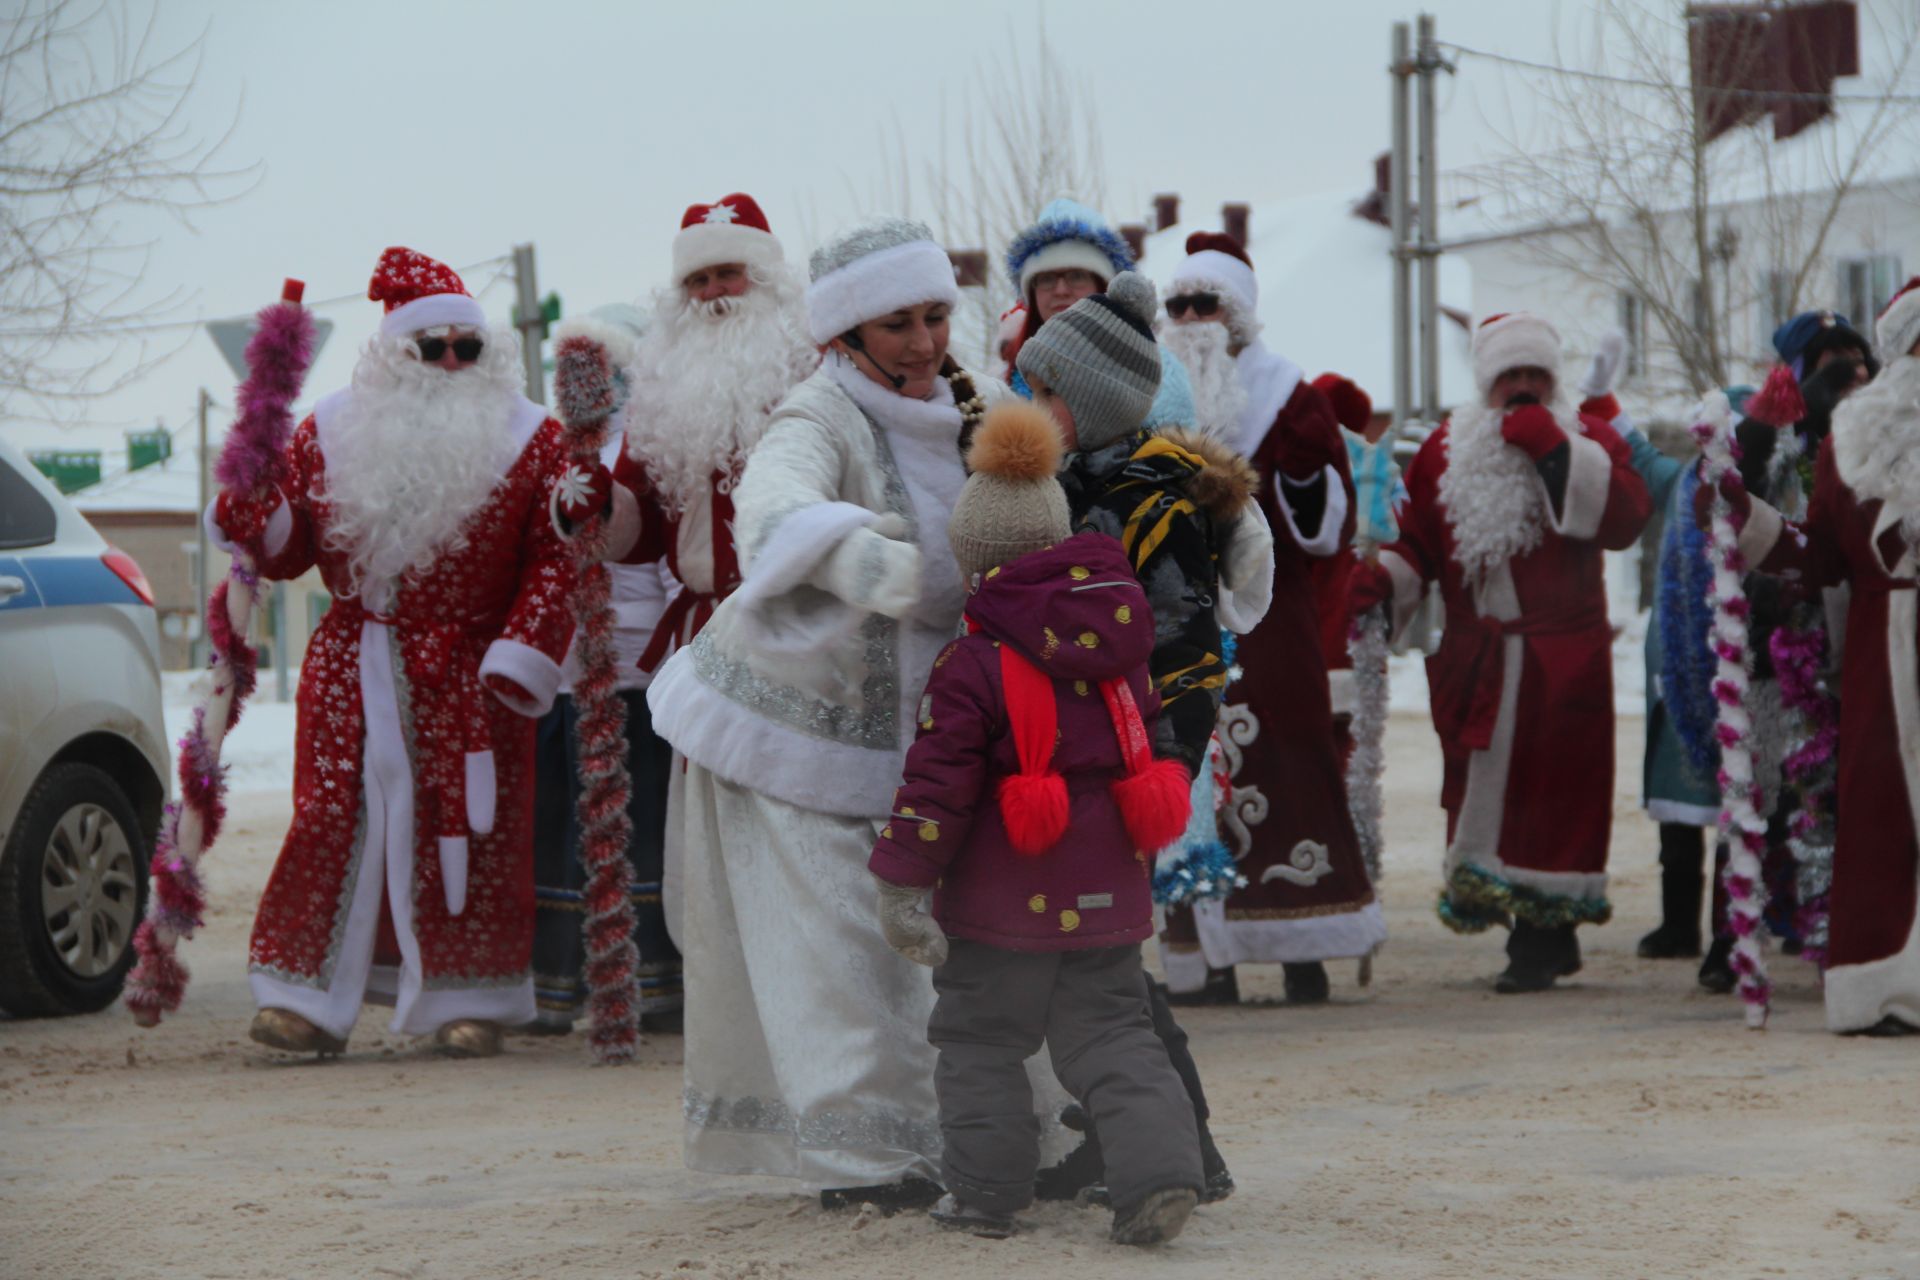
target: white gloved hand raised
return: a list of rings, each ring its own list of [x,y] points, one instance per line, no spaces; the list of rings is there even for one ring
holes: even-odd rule
[[[1596,346],[1587,371],[1575,388],[1583,398],[1593,398],[1609,394],[1625,365],[1627,354],[1627,335],[1616,328],[1603,335]]]
[[[877,913],[884,939],[897,952],[912,962],[933,968],[944,964],[948,955],[948,940],[937,922],[928,914],[919,909],[927,890],[895,885],[876,878],[878,892]]]

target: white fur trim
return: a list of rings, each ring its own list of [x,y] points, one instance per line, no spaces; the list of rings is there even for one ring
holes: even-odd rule
[[[1168,287],[1167,297],[1202,289],[1210,291],[1216,286],[1224,286],[1224,290],[1248,317],[1256,315],[1258,308],[1258,284],[1253,269],[1240,259],[1221,251],[1208,249],[1189,255],[1176,268]]]
[[[1192,994],[1204,989],[1209,966],[1202,949],[1173,951],[1161,940],[1160,945],[1161,966],[1168,990],[1175,994]]]
[[[791,660],[853,643],[869,615],[839,596],[823,601],[812,594],[793,596],[795,589],[806,585],[834,589],[816,572],[858,531],[890,518],[896,537],[905,531],[901,522],[850,502],[824,502],[800,508],[782,519],[747,569],[731,606],[740,620],[741,634],[749,640],[749,662],[772,680],[794,681],[817,665]],[[805,691],[824,698],[856,700],[860,691],[846,688],[809,688]],[[851,582],[839,585],[841,591],[851,595]]]
[[[1271,350],[1257,336],[1248,340],[1236,359],[1234,372],[1247,399],[1240,416],[1239,437],[1233,444],[1243,456],[1250,457],[1256,453],[1282,410],[1293,396],[1304,376],[1302,368],[1283,355]]]
[[[1050,243],[1035,253],[1023,264],[1018,284],[1020,294],[1031,308],[1035,305],[1031,282],[1041,272],[1074,269],[1085,269],[1097,277],[1103,285],[1110,283],[1117,271],[1106,254],[1087,241],[1075,239],[1064,239]]]
[[[1920,1026],[1920,908],[1918,904],[1903,947],[1893,955],[1861,964],[1834,966],[1827,971],[1824,984],[1828,1028],[1837,1032],[1865,1030],[1891,1014],[1914,1026]],[[1920,600],[1912,589],[1887,592],[1887,627],[1889,691],[1894,711],[1898,755],[1902,763],[1911,832],[1920,832],[1920,666],[1915,647],[1916,624],[1920,619]],[[1909,546],[1892,570],[1903,578],[1916,572],[1915,553]],[[1875,543],[1898,516],[1883,510],[1875,525],[1872,537]]]
[[[1226,904],[1216,898],[1194,903],[1194,920],[1208,967],[1220,969],[1244,963],[1304,963],[1369,955],[1385,942],[1388,933],[1378,900],[1350,912],[1285,919],[1231,919]]]
[[[1750,514],[1738,537],[1737,548],[1750,569],[1758,569],[1775,547],[1784,529],[1783,517],[1769,504],[1755,497],[1751,501]]]
[[[1659,798],[1647,798],[1644,803],[1645,811],[1650,819],[1658,823],[1674,823],[1705,828],[1714,828],[1718,826],[1721,811],[1718,805],[1700,805]]]
[[[530,718],[538,718],[550,710],[557,694],[562,674],[560,664],[530,645],[503,636],[494,640],[487,649],[479,670],[481,678],[494,674],[503,675],[517,684],[530,696],[530,700],[522,700],[495,693],[502,703],[517,713]]]
[[[1597,537],[1611,489],[1613,468],[1611,456],[1603,446],[1587,437],[1575,435],[1569,437],[1571,453],[1565,490],[1560,511],[1555,513],[1550,497],[1546,504],[1547,517],[1552,529],[1565,538],[1586,541]],[[1539,481],[1544,491],[1545,483],[1543,478]]]
[[[493,751],[489,749],[466,753],[464,769],[467,819],[469,828],[474,834],[487,835],[493,831],[497,807],[497,781]]]
[[[1896,298],[1876,322],[1875,333],[1881,361],[1890,365],[1894,360],[1909,356],[1920,337],[1920,288],[1913,288]]]
[[[1892,358],[1874,381],[1844,400],[1832,415],[1833,458],[1840,477],[1862,503],[1877,499],[1900,515],[1911,535],[1920,528],[1920,356]]]
[[[1352,668],[1331,668],[1327,673],[1329,686],[1330,706],[1333,713],[1351,715],[1356,712],[1358,705],[1357,679]]]
[[[1222,626],[1237,635],[1250,634],[1264,618],[1271,606],[1275,565],[1273,535],[1263,512],[1257,503],[1248,503],[1235,524],[1222,557],[1222,571],[1215,616]]]
[[[1346,490],[1333,466],[1328,465],[1316,476],[1304,481],[1295,481],[1283,475],[1276,475],[1278,504],[1293,540],[1306,555],[1319,558],[1331,555],[1342,546],[1341,537],[1348,509]],[[1317,485],[1324,493],[1322,517],[1316,531],[1310,536],[1302,531],[1295,517],[1296,494],[1303,500]]]
[[[1557,330],[1545,318],[1533,313],[1521,311],[1508,314],[1475,330],[1472,341],[1472,355],[1476,384],[1482,396],[1486,395],[1500,374],[1512,369],[1530,367],[1545,369],[1559,381],[1562,343]]]
[[[379,328],[381,335],[389,337],[405,335],[440,326],[457,326],[474,329],[486,329],[487,320],[484,310],[474,298],[464,294],[444,293],[418,298],[388,312],[382,317]]]
[[[449,915],[457,917],[463,912],[467,894],[470,847],[467,836],[440,836],[437,842],[445,902]]]
[[[939,302],[952,306],[960,299],[954,268],[945,250],[928,239],[896,245],[863,256],[811,283],[806,292],[809,333],[820,346],[868,321],[914,305]]]
[[[739,223],[703,223],[683,228],[677,234],[672,246],[674,282],[679,285],[690,275],[702,269],[729,263],[765,267],[784,262],[784,250],[778,239],[769,232]]]
[[[1378,562],[1389,572],[1394,587],[1391,603],[1392,627],[1391,640],[1397,645],[1420,607],[1424,594],[1424,582],[1418,571],[1397,552],[1383,549]]]
[[[606,351],[612,369],[623,369],[633,363],[641,336],[625,326],[590,315],[565,319],[552,329],[550,336],[556,348],[560,342],[576,337],[583,337],[601,346]]]

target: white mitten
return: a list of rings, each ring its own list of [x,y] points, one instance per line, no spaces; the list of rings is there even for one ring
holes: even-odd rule
[[[930,967],[937,967],[946,962],[948,954],[948,940],[936,921],[918,908],[927,891],[919,888],[898,886],[876,878],[878,893],[877,913],[884,939],[894,950],[912,962]]]
[[[1271,529],[1258,505],[1249,502],[1228,532],[1220,553],[1220,589],[1215,616],[1222,626],[1242,636],[1252,631],[1264,617],[1271,605],[1275,562]]]
[[[1584,399],[1608,395],[1612,390],[1618,376],[1624,367],[1627,351],[1627,335],[1616,328],[1603,335],[1597,344],[1587,371],[1576,388]]]
[[[821,562],[814,575],[814,583],[852,606],[898,619],[904,617],[919,600],[921,556],[918,546],[883,535],[871,526],[853,531]]]

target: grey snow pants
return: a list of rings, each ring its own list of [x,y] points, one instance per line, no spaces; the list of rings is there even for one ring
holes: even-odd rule
[[[1139,945],[1057,952],[1020,952],[955,938],[947,962],[932,973],[937,998],[927,1037],[938,1052],[935,1080],[944,1143],[943,1172],[946,1187],[964,1202],[988,1212],[1011,1213],[1030,1206],[1039,1158],[1039,1127],[1023,1062],[1045,1044],[1059,1080],[1090,1114],[1100,1136],[1114,1206],[1127,1209],[1157,1190],[1180,1187],[1198,1190],[1204,1183],[1193,1105],[1151,1025]]]

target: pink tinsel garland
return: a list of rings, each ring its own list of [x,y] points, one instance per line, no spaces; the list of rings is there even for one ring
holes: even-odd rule
[[[178,798],[167,806],[151,860],[148,912],[133,938],[137,962],[127,980],[124,999],[138,1024],[150,1028],[179,1007],[190,975],[176,954],[179,941],[191,937],[203,921],[206,897],[197,862],[218,837],[225,814],[226,776],[220,757],[224,736],[237,722],[257,680],[257,658],[247,640],[251,616],[259,601],[258,547],[237,548],[228,579],[213,591],[207,605],[206,631],[210,650],[210,688],[177,749]],[[282,301],[259,312],[259,327],[245,349],[249,375],[236,394],[241,411],[228,435],[215,471],[221,485],[235,495],[268,495],[278,483],[286,440],[292,425],[290,407],[297,397],[312,357],[314,328],[310,315],[299,305],[300,285],[288,280]]]
[[[1839,730],[1837,708],[1820,675],[1826,652],[1826,637],[1819,629],[1791,630],[1779,629],[1768,642],[1784,707],[1801,715],[1808,733],[1783,760],[1783,775],[1799,792],[1800,802],[1789,823],[1797,854],[1805,856],[1811,841],[1816,845],[1832,822],[1835,778],[1832,768],[1836,756]],[[1802,900],[1795,922],[1803,938],[1822,938],[1827,911],[1826,894]],[[1810,942],[1802,952],[1804,959],[1825,969],[1826,947]]]
[[[627,764],[626,709],[617,694],[610,577],[603,560],[609,530],[604,516],[593,516],[576,533],[573,544],[577,559],[578,585],[574,601],[579,676],[574,683],[576,749],[581,790],[578,805],[581,857],[588,874],[584,930],[592,1053],[598,1063],[609,1064],[632,1060],[639,1041],[638,951],[633,942],[632,869],[629,858],[631,778]],[[605,347],[585,337],[563,339],[556,350],[555,391],[574,464],[589,468],[598,464],[615,400],[613,372]]]
[[[1723,754],[1719,776],[1722,799],[1719,827],[1731,850],[1724,880],[1729,894],[1729,924],[1735,936],[1730,965],[1736,973],[1749,1027],[1764,1029],[1769,1010],[1771,989],[1760,944],[1763,901],[1762,859],[1766,850],[1766,823],[1760,814],[1761,799],[1755,784],[1753,760],[1753,723],[1745,702],[1752,681],[1748,623],[1750,608],[1742,581],[1747,567],[1738,546],[1739,530],[1732,504],[1717,489],[1724,480],[1738,481],[1731,411],[1725,396],[1716,392],[1705,405],[1702,420],[1691,429],[1702,450],[1702,482],[1715,491],[1706,548],[1712,569],[1713,619],[1709,643],[1719,663],[1712,689],[1719,708],[1716,733]]]

